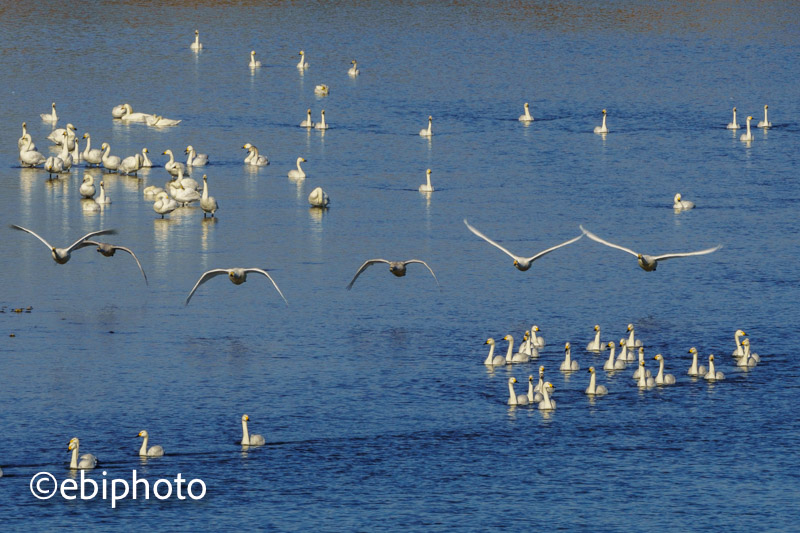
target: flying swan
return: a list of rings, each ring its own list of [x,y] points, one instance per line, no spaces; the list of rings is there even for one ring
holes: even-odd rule
[[[51,250],[51,254],[55,262],[59,264],[64,264],[68,262],[71,256],[72,251],[81,248],[82,243],[91,237],[98,235],[116,234],[116,230],[112,229],[95,231],[88,233],[66,248],[57,248],[53,246],[40,236],[31,230],[17,225],[12,224],[11,228],[23,231],[31,234],[41,241],[43,243]]]
[[[184,304],[187,305],[198,287],[210,279],[219,275],[226,274],[234,285],[240,285],[246,281],[247,273],[255,273],[264,275],[269,279],[288,307],[288,302],[271,276],[264,270],[256,268],[232,268],[228,269],[213,269],[203,273],[189,294]]]
[[[398,277],[402,277],[406,275],[407,264],[417,263],[424,265],[430,272],[434,278],[438,286],[440,287],[438,280],[430,267],[424,261],[415,259],[404,261],[390,261],[383,259],[372,259],[366,261],[358,270],[346,288],[350,290],[358,277],[365,269],[374,264],[379,263],[384,263],[389,264],[391,273]]]

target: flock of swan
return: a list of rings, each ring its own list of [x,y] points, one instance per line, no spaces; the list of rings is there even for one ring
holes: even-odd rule
[[[620,352],[617,357],[615,353],[616,342],[601,342],[599,325],[594,326],[595,336],[587,345],[586,351],[597,355],[608,348],[609,354],[602,368],[611,375],[627,368],[630,363],[636,367],[631,376],[640,390],[677,384],[676,376],[665,372],[665,357],[657,353],[653,358],[660,365],[655,376],[646,366],[644,353],[645,349],[640,339],[635,338],[633,324],[628,324],[628,339],[622,337],[619,342]],[[530,362],[540,357],[540,351],[545,345],[544,338],[536,334],[540,330],[535,324],[524,335],[519,351],[515,352],[513,336],[507,335],[502,339],[509,342],[505,356],[495,353],[496,341],[491,337],[485,342],[491,347],[484,363],[490,370],[504,366]],[[545,367],[540,365],[538,383],[534,385],[534,375],[528,377],[528,389],[526,394],[517,394],[513,385],[518,382],[514,376],[508,378],[509,406],[538,405],[538,409],[548,411],[556,408],[556,402],[552,397],[555,389],[551,382],[544,380]],[[732,354],[735,364],[739,369],[748,370],[754,367],[761,361],[761,357],[750,349],[750,342],[745,332],[739,328],[734,335],[736,347]],[[692,378],[702,378],[710,383],[725,380],[725,375],[716,369],[714,354],[708,355],[708,367],[698,364],[698,350],[692,346],[688,351],[693,359],[685,374]],[[597,373],[594,365],[587,368],[590,375],[585,394],[592,397],[607,395],[607,386],[597,383]],[[564,358],[559,367],[560,372],[571,373],[580,370],[579,362],[572,358],[570,341],[565,343]],[[638,351],[638,361],[634,353]]]

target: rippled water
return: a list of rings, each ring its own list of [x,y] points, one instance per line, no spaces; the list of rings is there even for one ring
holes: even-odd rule
[[[55,528],[273,529],[368,530],[538,529],[603,530],[792,530],[799,519],[797,391],[798,265],[798,26],[791,5],[641,3],[363,4],[350,5],[237,2],[119,3],[92,7],[6,6],[0,19],[0,66],[3,72],[0,144],[3,223],[27,226],[59,246],[100,227],[119,230],[110,240],[134,249],[149,277],[146,287],[130,257],[105,258],[87,248],[58,266],[35,238],[6,228],[0,243],[4,314],[0,398],[0,506],[5,524]],[[61,117],[123,157],[147,146],[160,166],[167,148],[179,153],[190,143],[213,161],[203,170],[220,205],[218,220],[204,220],[198,208],[182,209],[160,221],[140,191],[169,178],[161,166],[134,178],[102,176],[114,203],[97,216],[82,213],[78,193],[83,167],[51,183],[42,170],[19,169],[15,144],[23,120],[45,154],[49,127],[38,120],[55,100]],[[28,490],[31,475],[43,470],[68,478],[68,439],[98,456],[109,477],[129,478],[133,468],[149,478],[203,478],[209,490],[203,501],[92,501],[36,500]],[[662,352],[678,385],[640,393],[626,371],[597,377],[611,392],[593,402],[584,395],[590,364],[600,368],[605,358],[582,350],[600,323],[604,340],[619,340],[630,321],[647,346],[647,361]],[[714,255],[662,263],[657,272],[643,272],[632,257],[584,239],[517,272],[510,258],[465,230],[464,218],[520,255],[531,254],[579,234],[578,224],[630,248],[655,254],[725,245]],[[536,322],[549,343],[537,362],[490,371],[482,365],[486,337],[520,336]],[[507,377],[517,376],[519,392],[541,363],[556,388],[557,411],[507,407]],[[268,267],[290,303],[288,309],[263,277],[237,288],[220,277],[200,287],[188,308],[182,302],[203,270],[236,266]],[[184,120],[177,128],[161,130],[112,122],[109,109],[126,100],[137,110]],[[418,264],[397,280],[382,265],[367,269],[349,293],[344,288],[360,264],[371,257],[426,259],[443,288]],[[759,120],[766,103],[774,126],[747,145],[725,128],[733,106]],[[713,385],[686,377],[689,346],[716,357],[727,380]],[[746,374],[732,364],[733,331],[745,328],[764,361]],[[244,452],[238,445],[243,412],[269,445]],[[256,144],[272,165],[252,171],[242,165],[244,142]],[[136,454],[142,428],[168,455],[142,462]],[[296,127],[310,106],[315,121],[323,108],[332,129],[323,134]],[[329,192],[333,206],[323,214],[309,208],[305,197],[317,185]],[[557,371],[567,340],[583,369],[572,376]],[[676,191],[699,206],[677,216],[669,206]],[[297,184],[286,177],[300,155],[309,178]],[[436,191],[428,197],[416,192],[429,167]],[[516,120],[527,100],[536,119],[527,127]],[[590,133],[607,108],[609,136]],[[188,49],[196,27],[206,48],[197,56]],[[312,67],[302,76],[294,66],[303,48]],[[254,73],[246,67],[251,48],[265,65]],[[434,116],[432,141],[416,134]],[[353,57],[362,71],[356,80],[345,75]],[[329,97],[314,97],[315,84],[329,84]],[[83,23],[91,9],[102,24]]]

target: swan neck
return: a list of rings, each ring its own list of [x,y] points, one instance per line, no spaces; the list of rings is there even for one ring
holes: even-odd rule
[[[663,358],[659,360],[659,364],[660,362],[659,371],[657,375],[657,381],[663,380],[664,366],[664,362]]]
[[[250,442],[248,429],[247,422],[246,420],[242,420],[242,427],[243,435],[241,444],[245,445],[249,445],[249,441]]]
[[[70,468],[75,469],[77,469],[78,465],[77,466],[78,450],[78,446],[76,446],[72,451],[71,459],[70,464]]]
[[[596,391],[596,375],[593,371],[591,374],[589,387],[589,391],[593,393]]]
[[[516,405],[517,401],[516,400],[516,394],[514,390],[513,383],[509,381],[508,385],[509,391],[509,404],[512,405]]]
[[[514,342],[512,339],[509,343],[508,350],[507,349],[506,359],[507,361],[511,361],[513,352],[513,346]]]
[[[492,364],[495,346],[494,344],[491,344],[489,353],[484,363],[487,364]]]
[[[147,455],[147,447],[149,436],[144,436],[142,444],[140,448],[139,455]]]

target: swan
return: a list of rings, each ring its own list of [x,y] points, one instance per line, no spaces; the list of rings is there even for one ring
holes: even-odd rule
[[[133,174],[137,174],[139,170],[143,167],[143,158],[141,154],[137,153],[132,156],[127,157],[121,161],[118,168],[118,172],[121,174],[123,173],[127,175]]]
[[[543,398],[542,392],[535,392],[533,382],[534,378],[531,374],[529,377],[528,391],[527,394],[528,402],[531,404],[540,402]]]
[[[646,370],[644,361],[640,361],[638,370],[637,368],[638,378],[638,382],[637,384],[639,388],[652,388],[656,385],[655,380],[651,375],[650,371]]]
[[[68,450],[72,451],[71,459],[69,469],[78,469],[82,470],[95,468],[97,464],[97,458],[91,454],[84,454],[80,456],[80,460],[78,459],[79,449],[79,439],[76,437],[70,440],[68,444]]]
[[[312,121],[311,116],[311,108],[307,109],[307,116],[305,120],[304,120],[300,123],[300,127],[310,128],[314,128],[316,124]]]
[[[133,112],[131,105],[127,103],[123,104],[124,112],[120,118],[120,120],[127,122],[145,122],[153,117],[153,115],[139,112]]]
[[[256,51],[252,50],[251,49],[250,56],[249,66],[251,69],[261,67],[261,62],[255,59]]]
[[[169,155],[169,161],[165,163],[164,168],[173,176],[178,176],[179,173],[182,174],[186,172],[186,168],[184,164],[180,162],[175,161],[173,153],[170,149],[166,149],[161,155]]]
[[[426,177],[427,183],[425,184],[421,184],[419,187],[419,192],[431,192],[435,191],[431,183],[431,169],[427,169],[426,173]]]
[[[89,165],[100,166],[102,162],[103,152],[102,150],[96,148],[94,149],[91,148],[91,139],[88,132],[82,136],[87,140],[86,146],[83,152],[83,160],[88,167]]]
[[[153,208],[156,213],[161,215],[162,220],[165,215],[170,213],[178,208],[178,203],[174,200],[169,197],[166,192],[162,191],[162,192],[157,193]]]
[[[27,132],[27,126],[26,122],[22,122],[22,136],[18,140],[18,149],[21,150],[26,144],[29,140],[31,143],[29,150],[36,150],[36,148],[32,141],[31,135]]]
[[[630,249],[609,242],[602,239],[580,226],[579,226],[586,236],[595,241],[610,247],[624,251],[636,257],[641,268],[646,271],[654,271],[657,269],[658,261],[664,261],[669,259],[710,254],[720,249],[722,246],[721,244],[714,247],[698,251],[690,252],[666,254],[655,256],[638,253]]]
[[[748,335],[742,330],[737,328],[734,337],[735,337],[736,347],[732,354],[733,357],[741,357],[744,353],[744,349],[740,341],[740,337]]]
[[[635,339],[635,331],[633,323],[629,323],[627,327],[627,331],[629,332],[629,337],[625,344],[632,350],[632,349],[643,346],[641,339]]]
[[[178,175],[173,178],[165,185],[165,189],[174,196],[175,192],[181,188],[194,191],[198,191],[200,190],[198,182],[191,178],[184,177],[184,173],[182,167],[177,167]]]
[[[754,137],[751,131],[750,127],[750,123],[753,118],[752,116],[748,116],[746,120],[746,132],[740,136],[740,141],[747,142],[753,141]]]
[[[145,168],[149,168],[153,167],[153,164],[148,155],[149,151],[145,146],[142,150],[142,167]]]
[[[58,157],[62,160],[63,164],[63,172],[68,172],[73,164],[73,158],[66,142],[67,133],[66,132],[61,136],[66,140],[61,144],[62,149]]]
[[[320,122],[316,123],[314,127],[319,130],[324,130],[328,129],[328,126],[325,120],[325,110],[321,110],[321,118]]]
[[[605,363],[603,369],[607,371],[621,370],[626,368],[626,362],[621,358],[615,360],[615,346],[616,346],[614,342],[608,342],[607,345],[610,351],[608,360]]]
[[[529,107],[529,103],[525,102],[524,105],[524,114],[519,117],[518,120],[522,122],[529,122],[534,121],[534,117],[530,114]]]
[[[34,167],[45,163],[46,159],[41,153],[31,148],[33,145],[32,141],[29,136],[19,153],[19,157],[22,167]]]
[[[561,371],[575,371],[579,370],[579,362],[571,360],[571,346],[568,341],[565,345],[565,360],[561,363],[560,368]]]
[[[744,347],[744,355],[738,359],[737,364],[739,366],[745,366],[752,367],[757,365],[761,360],[760,356],[756,353],[750,353],[750,343],[749,339],[745,339],[742,343]]]
[[[59,157],[55,156],[49,156],[45,161],[43,169],[48,172],[50,178],[52,178],[53,174],[64,172],[64,164],[63,160]]]
[[[97,252],[102,254],[105,257],[113,257],[118,249],[129,254],[133,257],[145,280],[146,284],[148,284],[148,280],[138,259],[134,252],[130,249],[122,246],[113,245],[108,243],[99,242],[90,240],[84,240],[77,248],[82,248],[90,246],[95,246]]]
[[[198,191],[193,188],[187,188],[181,184],[177,188],[173,188],[171,192],[172,198],[182,206],[186,206],[190,203],[200,201],[202,197]],[[177,180],[179,184],[181,180]]]
[[[299,55],[300,55],[300,59],[296,66],[299,70],[304,70],[309,67],[309,63],[305,61],[305,54],[304,50],[300,50]]]
[[[534,256],[526,258],[512,254],[511,252],[496,242],[489,238],[481,232],[472,226],[464,218],[463,222],[471,232],[499,249],[514,259],[514,267],[521,271],[527,271],[532,265],[534,261],[555,250],[575,242],[583,237],[583,233],[579,236],[537,253]]]
[[[419,135],[423,137],[430,137],[433,135],[432,128],[432,116],[428,116],[428,124],[427,128],[420,130]]]
[[[682,200],[681,194],[677,193],[674,197],[673,209],[676,211],[683,211],[693,209],[696,205],[690,201]]]
[[[689,353],[693,354],[693,358],[692,363],[687,373],[688,375],[696,377],[703,376],[705,375],[707,370],[705,366],[702,365],[698,366],[698,353],[696,347],[691,347]]]
[[[200,200],[200,205],[204,213],[203,217],[206,218],[206,214],[210,214],[212,218],[215,216],[215,213],[219,206],[216,200],[213,196],[209,196],[208,189],[207,179],[207,175],[203,174],[203,182],[204,184],[202,196]]]
[[[587,371],[591,374],[590,378],[590,382],[588,388],[584,391],[588,395],[604,395],[608,392],[607,388],[603,385],[596,385],[596,375],[594,367],[590,367]]]
[[[245,158],[244,163],[253,166],[265,166],[269,165],[269,161],[267,157],[259,154],[257,147],[247,142],[242,148],[249,150],[249,155]]]
[[[112,118],[117,119],[121,118],[125,113],[126,112],[125,108],[125,104],[121,104],[112,108],[111,115],[112,113]]]
[[[546,346],[545,340],[543,336],[537,336],[536,333],[540,331],[537,325],[533,325],[531,328],[531,342],[533,347],[537,349],[542,349]]]
[[[606,125],[606,120],[607,112],[604,108],[602,111],[603,118],[602,119],[602,125],[594,128],[594,133],[599,134],[605,134],[609,131]]]
[[[587,344],[587,351],[597,352],[601,351],[606,347],[604,343],[601,343],[600,336],[601,334],[599,325],[594,325],[595,335],[594,339]]]
[[[358,270],[346,288],[350,290],[358,277],[365,269],[374,264],[379,263],[387,263],[390,267],[390,272],[397,277],[402,277],[406,275],[407,265],[410,264],[422,264],[427,268],[434,278],[439,287],[439,282],[431,268],[424,261],[415,259],[403,261],[390,261],[383,259],[371,259],[364,262]]]
[[[328,207],[330,202],[329,197],[324,191],[321,187],[317,187],[309,194],[308,199],[309,204],[313,207],[324,208]]]
[[[195,37],[194,41],[190,45],[190,49],[196,51],[200,51],[203,47],[202,43],[200,43],[199,38],[199,30],[195,29]]]
[[[354,77],[358,76],[360,72],[357,67],[357,63],[355,59],[351,61],[352,66],[347,72],[349,76]]]
[[[90,175],[86,174],[83,178],[82,183],[79,189],[80,195],[85,198],[93,198],[96,192],[96,189],[94,185],[94,178]]]
[[[87,239],[96,235],[112,235],[118,231],[111,229],[107,229],[96,231],[91,231],[70,245],[66,248],[57,248],[32,231],[12,223],[11,228],[29,233],[41,241],[50,249],[50,253],[53,257],[53,261],[61,265],[69,261],[73,251],[79,249],[81,243]]]
[[[111,198],[105,194],[104,183],[102,180],[99,185],[100,192],[95,200],[99,205],[107,205],[112,203]]]
[[[288,177],[292,179],[303,179],[306,177],[306,173],[302,169],[300,165],[301,162],[307,162],[303,157],[298,157],[296,161],[296,169],[293,169],[288,172]]]
[[[529,362],[530,356],[527,354],[521,352],[513,353],[514,341],[513,336],[507,335],[502,339],[509,342],[506,358],[507,363],[524,363]]]
[[[655,381],[656,385],[670,385],[675,384],[676,380],[675,376],[671,374],[664,374],[664,359],[661,354],[657,354],[654,359],[659,361],[659,371],[656,376]]]
[[[733,110],[733,117],[732,122],[727,125],[726,128],[729,129],[733,130],[740,129],[740,127],[738,124],[736,117],[736,111],[737,109],[734,105]]]
[[[627,363],[635,361],[635,356],[632,349],[630,350],[627,349],[627,343],[625,339],[620,339],[619,345],[622,347],[618,359],[623,361]]]
[[[526,394],[516,395],[513,385],[518,382],[515,377],[510,377],[508,380],[509,396],[508,405],[514,406],[519,405],[528,405],[529,399]]]
[[[164,451],[162,447],[157,445],[153,446],[148,449],[148,444],[149,436],[147,430],[143,430],[138,433],[138,437],[143,437],[143,441],[139,451],[139,457],[160,457],[164,455]]]
[[[764,105],[764,120],[757,123],[757,127],[762,128],[769,128],[773,125],[769,122],[768,117],[768,105]]]
[[[549,382],[547,382],[543,385],[541,393],[542,395],[542,400],[539,402],[538,407],[541,410],[554,410],[556,407],[556,402],[550,398],[550,393],[554,392],[554,386]]]
[[[46,114],[40,114],[42,121],[55,125],[57,123],[58,119],[55,102],[53,102],[51,106],[51,112]]]
[[[63,128],[59,128],[52,131],[46,138],[55,144],[55,145],[60,146],[65,142],[64,136],[65,132],[69,138],[65,141],[69,143],[69,148],[71,151],[74,147],[75,141],[75,133],[76,129],[74,125],[69,123]]]
[[[327,96],[329,93],[329,87],[325,84],[315,85],[315,89],[314,91],[315,95],[320,96]]]
[[[73,147],[71,151],[71,155],[73,159],[73,164],[78,164],[82,159],[82,154],[79,147],[79,141],[76,137]]]
[[[639,366],[635,371],[632,377],[634,379],[639,379],[641,371],[644,370],[647,378],[653,377],[650,370],[645,369],[644,364],[644,348],[639,346]]]
[[[543,379],[545,368],[544,366],[540,366],[539,369],[539,380],[537,384],[534,388],[534,392],[539,392],[540,394],[544,386],[544,382]]]
[[[505,356],[499,355],[494,355],[495,346],[496,344],[494,338],[490,338],[484,343],[490,345],[490,350],[488,355],[484,362],[485,365],[490,366],[503,366],[507,364]]]
[[[151,198],[155,197],[158,193],[165,192],[163,188],[152,185],[144,188],[143,193],[144,198]]]
[[[709,357],[709,365],[708,372],[704,375],[704,379],[710,381],[714,381],[725,380],[724,373],[715,371],[714,360],[714,356],[712,353]]]
[[[258,446],[265,445],[266,442],[264,437],[261,435],[251,435],[249,434],[247,422],[249,421],[249,417],[246,413],[241,418],[242,422],[242,426],[243,436],[241,441],[241,445],[246,446]]]
[[[240,285],[246,282],[247,273],[257,273],[265,276],[270,280],[277,291],[288,307],[288,302],[273,279],[266,270],[255,268],[230,268],[228,269],[214,269],[204,272],[193,287],[184,304],[187,305],[198,287],[210,279],[223,274],[227,275],[232,283],[236,285]]]
[[[530,335],[530,331],[526,330],[523,337],[523,341],[520,345],[519,352],[527,354],[529,357],[531,354]]]
[[[188,154],[187,159],[186,166],[205,166],[208,162],[208,154],[197,153],[193,147],[194,146],[188,145],[184,153]]]
[[[169,119],[164,117],[160,115],[149,115],[145,121],[148,126],[155,127],[169,127],[178,125],[182,120]]]
[[[111,172],[118,170],[121,160],[120,156],[115,156],[109,155],[110,151],[110,145],[107,143],[103,143],[100,149],[104,151],[103,155],[101,159],[103,167],[107,169],[110,173]]]

